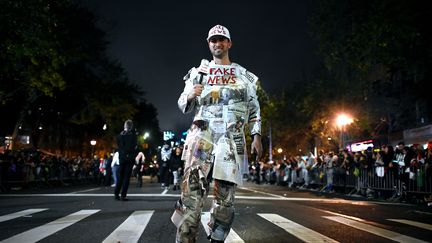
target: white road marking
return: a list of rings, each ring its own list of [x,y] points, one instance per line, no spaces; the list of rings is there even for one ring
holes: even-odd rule
[[[287,197],[274,194],[257,190],[251,189],[244,187],[237,187],[240,189],[266,195],[271,196],[270,198],[268,197],[264,197],[242,196],[236,196],[236,198],[241,199],[250,199],[255,200],[253,199],[273,200],[294,201],[315,201],[329,203],[341,203],[357,205],[372,205],[373,203],[366,201],[352,201],[341,199],[334,198],[334,199],[311,198],[301,198]]]
[[[388,230],[370,225],[343,217],[337,216],[321,216],[323,217],[333,221],[341,223],[354,228],[368,232],[394,241],[401,242],[427,242],[421,240],[404,235]]]
[[[432,215],[432,213],[428,212],[420,211],[414,210],[416,211],[412,211],[419,214],[421,214]]]
[[[97,188],[93,188],[85,190],[80,191],[72,192],[70,194],[85,193],[86,192],[99,190],[102,188],[99,187]]]
[[[367,220],[352,216],[342,214],[330,211],[320,209],[316,209],[322,211],[326,213],[331,214],[338,216],[339,216],[353,220],[354,220],[365,223],[371,225],[377,226],[381,228],[391,228],[387,225],[384,225],[380,223],[376,222],[369,221]]]
[[[163,192],[160,194],[163,195],[167,194],[168,190],[169,191],[166,187]]]
[[[210,229],[208,225],[207,224],[210,220],[210,212],[202,212],[201,215],[201,222],[203,226],[206,233],[206,236],[209,236],[210,234]]]
[[[256,190],[243,187],[237,187],[240,189],[250,191],[256,193],[258,193],[271,196],[279,198],[285,198],[285,197],[278,195],[265,192],[259,191]]]
[[[76,193],[77,194],[63,193],[44,194],[40,193],[42,194],[0,194],[0,197],[110,197],[114,198],[114,195],[110,193],[86,193],[82,194]],[[138,194],[129,194],[128,192],[127,197],[173,197],[177,198],[180,197],[180,194],[164,194],[166,195],[158,194],[142,194],[144,193]]]
[[[144,231],[154,212],[153,210],[146,210],[142,211],[135,211],[118,227],[103,241],[103,243],[132,242],[137,242]]]
[[[357,217],[346,215],[330,211],[326,210],[318,209],[318,210],[331,214],[338,216],[344,217],[350,219],[358,221],[365,222],[365,220]]]
[[[308,228],[301,225],[276,214],[258,214],[258,215],[283,229],[294,236],[305,242],[339,242]]]
[[[17,212],[1,216],[0,217],[0,222],[2,222],[10,220],[21,217],[29,215],[43,211],[48,210],[47,208],[38,208],[34,209],[30,209],[24,210]]]
[[[244,242],[236,232],[232,229],[231,229],[226,239],[225,240],[226,243],[244,243]],[[207,237],[209,234],[210,236],[210,229],[208,225],[207,224],[210,220],[210,212],[203,212],[201,215],[201,222],[206,232]]]
[[[342,204],[365,205],[370,205],[375,204],[368,202],[352,201],[341,199],[309,198],[287,197],[276,197],[254,196],[236,196],[235,199],[250,200],[264,200],[287,201],[305,201],[316,202],[329,203]],[[59,193],[57,194],[0,194],[0,197],[113,197],[113,194],[101,193],[80,193],[73,194],[65,193]],[[142,193],[130,194],[128,193],[127,197],[166,197],[179,198],[181,194],[168,194],[170,193],[162,194],[146,194]],[[208,198],[214,198],[214,195],[209,195]]]
[[[77,212],[56,220],[41,226],[32,229],[16,235],[1,242],[8,242],[13,243],[20,242],[24,242],[28,243],[32,242],[36,242],[45,238],[52,234],[53,234],[81,220],[101,210],[81,210]]]
[[[409,220],[401,219],[386,219],[388,220],[405,224],[421,228],[432,231],[432,225],[430,224],[423,223]]]

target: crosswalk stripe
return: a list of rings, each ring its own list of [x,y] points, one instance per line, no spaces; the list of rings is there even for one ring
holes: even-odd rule
[[[230,243],[244,243],[244,242],[236,232],[232,229],[231,229],[226,239],[225,238],[225,242]],[[207,224],[210,220],[210,212],[203,212],[201,216],[201,222],[206,232],[207,237],[209,234],[210,236],[210,230],[208,225]]]
[[[280,227],[289,233],[296,237],[305,242],[339,242],[328,237],[294,222],[276,214],[257,214],[261,217]]]
[[[135,211],[118,227],[103,241],[103,243],[132,242],[137,242],[144,231],[154,212],[154,210],[145,210],[141,211]]]
[[[101,210],[81,210],[77,212],[56,220],[46,224],[24,232],[20,234],[14,236],[1,242],[25,242],[29,243],[32,242],[36,242],[73,224]]]
[[[94,210],[81,210],[43,225],[16,235],[0,242],[37,242],[100,211],[98,208]],[[144,210],[140,211],[135,211],[105,239],[102,243],[133,242],[138,242],[155,211],[153,210]],[[263,213],[257,215],[276,225],[296,237],[305,242],[337,242],[337,241],[283,217],[277,214],[269,214]],[[422,240],[418,239],[366,223],[358,218],[337,215],[335,216],[321,216],[324,218],[382,237],[399,242],[427,242]],[[9,214],[0,216],[0,222],[6,221],[48,210],[48,208],[34,208],[16,212]],[[432,225],[405,219],[388,219],[386,220],[413,226],[432,231]],[[233,243],[244,243],[240,236],[232,229],[224,242]],[[201,222],[206,232],[206,236],[210,234],[210,230],[207,224],[210,220],[210,212],[203,212],[201,216]]]
[[[167,194],[168,190],[169,191],[166,187],[163,192],[160,194],[163,195]]]
[[[47,208],[37,208],[33,209],[30,209],[24,210],[17,212],[6,215],[0,216],[0,222],[2,222],[10,220],[21,217],[29,215],[43,211],[48,210]]]
[[[401,219],[386,219],[388,220],[405,224],[421,228],[432,231],[432,225],[430,224],[423,223],[409,220]]]
[[[347,225],[351,227],[371,233],[391,240],[399,242],[427,242],[421,240],[404,235],[391,231],[360,222],[342,217],[338,216],[322,216],[322,217]]]
[[[207,224],[210,220],[210,212],[202,212],[201,217],[201,222],[203,226],[206,233],[206,236],[210,235],[210,229],[208,225]]]

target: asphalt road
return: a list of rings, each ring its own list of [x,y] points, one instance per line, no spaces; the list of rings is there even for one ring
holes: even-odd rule
[[[5,242],[154,242],[162,243],[174,242],[176,229],[170,220],[175,202],[179,197],[180,191],[164,191],[159,184],[146,181],[142,188],[137,188],[133,180],[128,195],[129,201],[115,201],[112,193],[114,188],[91,185],[22,190],[0,195],[0,241]],[[432,242],[432,209],[413,205],[366,201],[348,198],[341,198],[333,194],[322,195],[315,192],[301,191],[291,191],[284,187],[246,183],[238,189],[236,195],[236,212],[232,230],[226,242],[257,242],[261,243],[294,242]],[[212,195],[206,201],[202,216],[202,221],[208,216]],[[202,224],[198,242],[207,242],[205,230]]]

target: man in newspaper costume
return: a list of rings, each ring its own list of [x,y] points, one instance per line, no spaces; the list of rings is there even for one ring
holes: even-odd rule
[[[230,61],[228,52],[232,45],[230,33],[224,26],[217,25],[210,29],[207,39],[208,45],[213,57],[213,61],[202,60],[199,68],[192,68],[184,78],[185,82],[185,88],[178,100],[178,105],[183,113],[195,112],[194,120],[186,139],[182,157],[185,162],[185,171],[181,187],[182,191],[181,198],[176,204],[176,209],[172,217],[172,221],[177,227],[176,242],[196,242],[203,204],[209,192],[209,177],[214,179],[214,195],[208,227],[209,239],[213,242],[223,242],[229,233],[234,217],[234,196],[236,185],[242,185],[242,173],[248,173],[248,167],[246,143],[244,132],[244,125],[248,124],[253,139],[251,152],[256,154],[259,158],[262,152],[260,107],[257,98],[256,91],[257,77],[241,66]]]

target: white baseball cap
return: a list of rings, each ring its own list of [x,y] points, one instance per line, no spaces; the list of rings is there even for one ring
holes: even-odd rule
[[[228,29],[225,27],[221,25],[216,25],[210,29],[208,33],[207,42],[211,37],[216,36],[221,36],[225,37],[231,41],[230,33]]]

